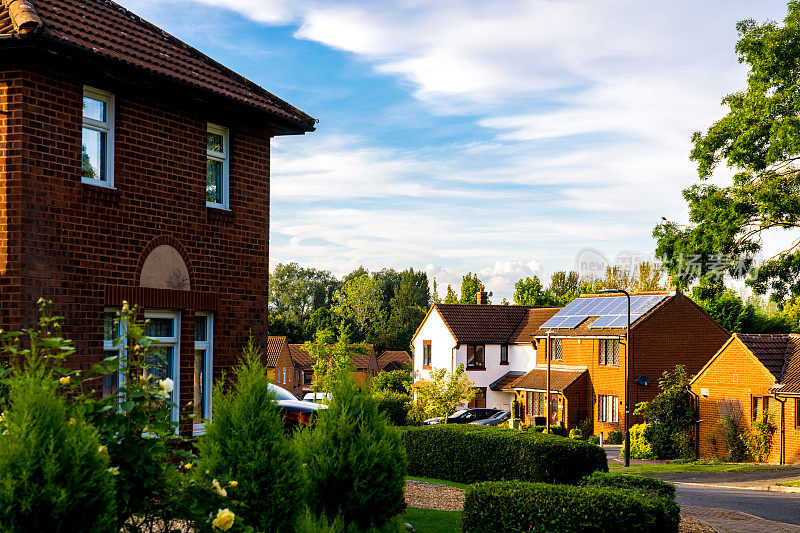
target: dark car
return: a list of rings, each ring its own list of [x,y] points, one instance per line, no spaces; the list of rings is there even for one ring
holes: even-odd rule
[[[275,392],[278,402],[278,407],[284,420],[286,429],[291,430],[297,427],[304,427],[313,423],[316,415],[319,410],[327,408],[327,405],[316,403],[302,401],[290,392],[271,383],[270,388]]]
[[[451,424],[464,424],[486,419],[502,411],[498,409],[482,408],[472,408],[470,409],[464,409],[457,411],[448,417],[446,423]],[[423,424],[428,425],[441,423],[445,423],[442,418],[434,418],[423,421]]]
[[[501,411],[488,418],[471,422],[469,424],[479,425],[496,426],[505,422],[510,418],[510,411]]]

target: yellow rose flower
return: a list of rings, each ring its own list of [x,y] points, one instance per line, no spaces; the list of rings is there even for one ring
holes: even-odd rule
[[[216,528],[222,531],[228,531],[232,526],[235,519],[235,515],[228,508],[224,509],[219,509],[216,517],[211,524]]]
[[[104,445],[100,445],[98,449],[98,453],[102,456],[108,456],[108,454],[107,447]]]
[[[112,476],[116,476],[119,475],[119,467],[110,467],[109,466],[108,471]]]
[[[193,466],[191,462],[184,464],[184,468],[188,470],[192,468],[192,466]]]
[[[74,426],[77,422],[75,418],[73,417],[71,417],[68,422],[70,426]]]
[[[59,379],[59,381],[60,385],[65,386],[69,385],[70,383],[70,377],[66,376],[65,376]]]
[[[226,492],[225,488],[221,487],[221,486],[217,479],[213,479],[212,484],[212,486],[214,489],[220,496],[225,497],[227,496],[227,492]]]
[[[236,487],[238,486],[238,481],[234,481],[236,480],[230,482],[230,486],[235,488]]]
[[[208,470],[205,470],[205,474],[208,475],[210,474],[210,470],[206,469]]]

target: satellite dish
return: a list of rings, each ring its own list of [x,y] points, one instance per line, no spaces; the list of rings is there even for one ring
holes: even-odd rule
[[[646,386],[650,383],[650,379],[649,377],[645,375],[640,375],[642,376],[637,377],[635,381],[638,384],[642,386]]]
[[[493,293],[491,292],[489,292],[488,296],[491,297],[493,296]]]

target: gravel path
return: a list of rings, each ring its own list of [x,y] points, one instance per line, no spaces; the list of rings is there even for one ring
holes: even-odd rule
[[[446,485],[411,480],[407,479],[405,493],[406,504],[410,507],[450,511],[462,511],[464,502],[464,490]],[[682,516],[679,533],[716,533],[716,529],[692,517]]]

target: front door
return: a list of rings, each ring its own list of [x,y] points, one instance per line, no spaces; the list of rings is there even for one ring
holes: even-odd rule
[[[550,396],[551,410],[551,416],[550,425],[558,425],[558,412],[559,394],[551,392]]]

